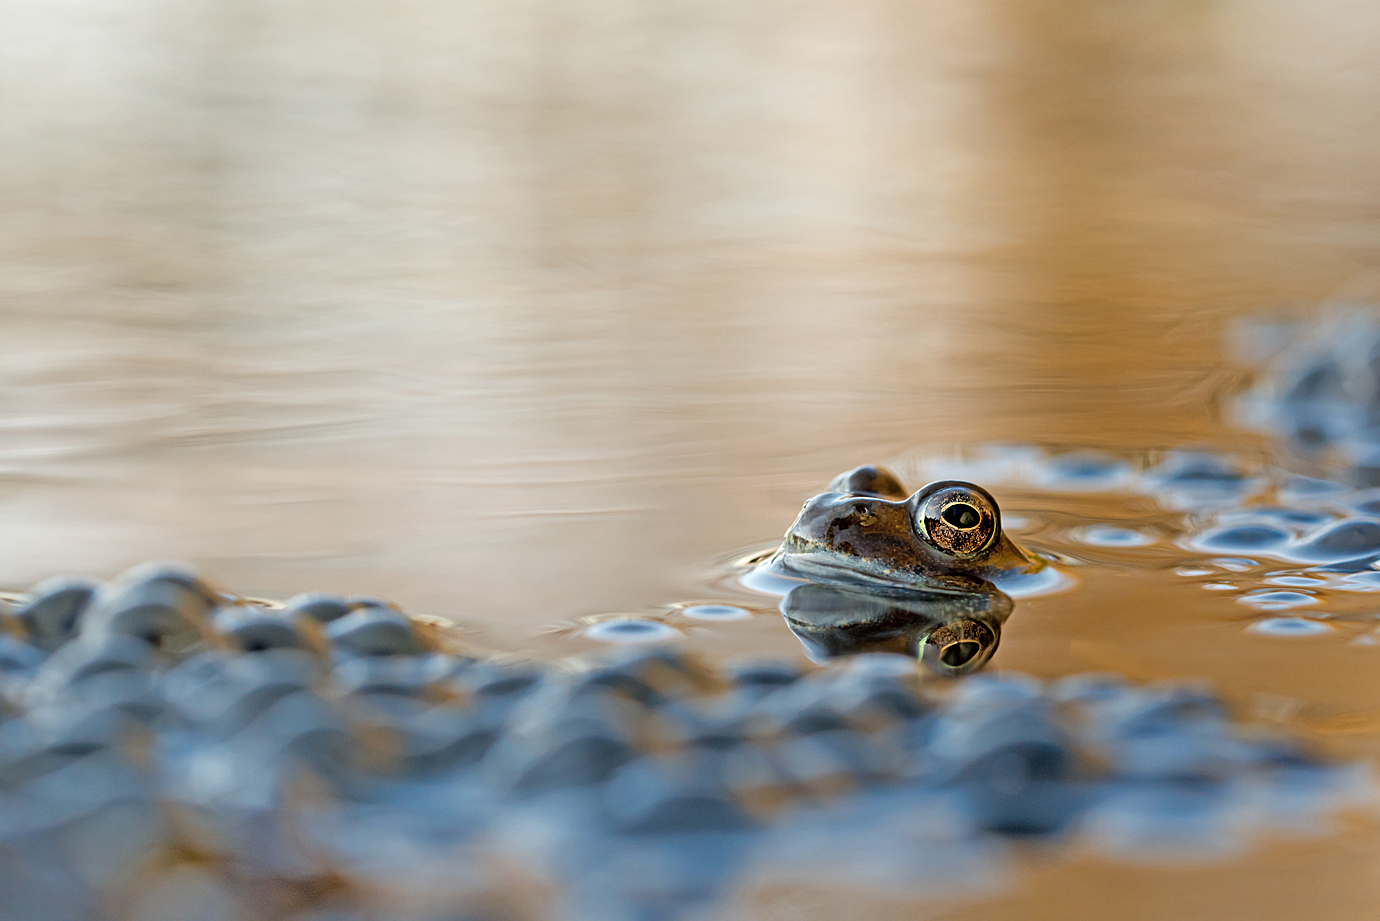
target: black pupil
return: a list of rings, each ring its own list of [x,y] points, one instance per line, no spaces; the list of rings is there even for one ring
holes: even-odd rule
[[[942,650],[940,657],[942,662],[951,667],[956,667],[966,664],[977,655],[981,648],[979,643],[972,641],[961,641],[949,645]]]
[[[962,503],[956,503],[945,508],[941,514],[943,520],[957,529],[964,530],[974,528],[979,524],[980,516],[977,510],[970,505]]]

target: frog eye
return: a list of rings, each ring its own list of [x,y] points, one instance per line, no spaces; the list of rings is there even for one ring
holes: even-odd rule
[[[921,492],[916,522],[921,535],[935,548],[949,555],[965,558],[978,555],[991,546],[999,532],[999,512],[995,502],[981,487],[953,481],[931,485]]]
[[[962,620],[935,628],[924,640],[919,657],[922,663],[933,672],[946,676],[957,676],[977,670],[985,664],[995,650],[999,642],[999,634],[991,627],[981,622],[972,620]]]

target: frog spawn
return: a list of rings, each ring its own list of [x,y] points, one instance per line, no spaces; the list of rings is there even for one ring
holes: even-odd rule
[[[1281,475],[1272,487],[1272,500],[1214,512],[1181,539],[1184,548],[1206,555],[1206,560],[1180,568],[1183,575],[1200,578],[1203,589],[1231,592],[1238,603],[1262,612],[1265,617],[1248,627],[1251,633],[1265,636],[1298,637],[1323,636],[1337,631],[1326,623],[1305,618],[1333,617],[1343,621],[1369,620],[1366,594],[1380,588],[1380,518],[1376,517],[1373,490],[1354,491],[1338,484]]]
[[[108,586],[72,580],[45,583],[6,612],[0,651],[0,869],[7,918],[188,917],[305,918],[318,909],[351,918],[431,918],[499,906],[506,916],[545,918],[549,905],[530,893],[556,892],[565,917],[673,915],[743,888],[801,877],[875,880],[880,871],[900,885],[959,884],[966,874],[997,872],[1007,841],[1078,837],[1121,851],[1238,845],[1259,828],[1305,825],[1353,794],[1348,770],[1321,763],[1285,738],[1258,735],[1232,724],[1218,702],[1196,689],[1128,686],[1113,679],[1073,678],[1047,685],[1017,676],[981,677],[938,690],[920,684],[914,661],[872,654],[809,673],[783,663],[755,663],[716,672],[665,647],[641,648],[592,662],[540,665],[475,659],[444,649],[444,639],[384,602],[312,594],[273,610],[220,594],[184,567],[162,565],[135,570]]]
[[[1380,486],[1380,319],[1372,309],[1335,311],[1325,322],[1293,327],[1279,343],[1289,342],[1266,362],[1255,385],[1237,400],[1237,415],[1247,424],[1282,437],[1292,448],[1307,457],[1339,462],[1349,484]],[[1270,324],[1246,324],[1237,332],[1262,344],[1271,336]]]

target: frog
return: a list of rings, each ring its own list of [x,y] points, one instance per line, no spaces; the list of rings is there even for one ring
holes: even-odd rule
[[[776,551],[760,567],[786,588],[779,609],[812,658],[820,660],[865,652],[897,652],[916,657],[932,671],[948,676],[966,674],[985,666],[1000,642],[1001,630],[1015,604],[1001,586],[1016,588],[1045,569],[1045,561],[1026,552],[1002,531],[1000,509],[993,495],[977,484],[956,480],[935,481],[910,494],[894,472],[870,463],[841,473],[825,491],[807,501]]]
[[[842,473],[831,482],[826,491],[807,500],[776,551],[762,566],[790,579],[884,589],[907,588],[933,593],[960,595],[989,592],[994,588],[1015,588],[1045,570],[1045,561],[1024,551],[1001,528],[1001,512],[993,495],[977,484],[958,480],[936,480],[910,494],[896,475],[882,466],[867,464]]]

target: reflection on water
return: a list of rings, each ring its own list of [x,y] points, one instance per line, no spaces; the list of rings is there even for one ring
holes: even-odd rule
[[[917,591],[869,592],[816,583],[804,583],[787,592],[780,605],[791,631],[799,637],[814,660],[823,661],[829,658],[872,652],[898,653],[920,661],[932,672],[945,676],[956,676],[978,670],[990,659],[1000,641],[1001,626],[1012,611],[1010,599],[997,590],[954,595]]]
[[[748,651],[800,655],[795,639],[734,584],[706,584],[713,560],[773,538],[829,472],[874,458],[901,457],[914,481],[951,445],[996,441],[1111,449],[1060,453],[1027,481],[986,475],[1011,459],[998,452],[968,475],[995,491],[1019,540],[1067,563],[1078,590],[1022,600],[995,663],[1049,677],[1099,667],[1137,679],[1207,677],[1243,705],[1314,727],[1338,753],[1375,754],[1380,736],[1364,572],[1311,573],[1297,554],[1187,548],[1250,483],[1290,494],[1266,472],[1271,446],[1221,427],[1222,396],[1239,380],[1222,362],[1225,320],[1242,313],[1374,293],[1380,175],[1373,162],[1380,107],[1379,12],[1363,3],[1229,0],[822,4],[392,3],[5,0],[0,46],[0,302],[7,353],[0,370],[0,584],[17,588],[58,570],[112,574],[146,557],[188,557],[246,593],[283,598],[314,587],[383,596],[463,623],[476,645],[553,655],[599,643],[597,624],[658,623],[713,659]],[[1375,901],[1366,848],[1327,843],[1188,876],[1201,915],[1358,918]],[[955,910],[969,918],[1183,914],[1163,876],[1073,861],[1032,873],[1005,898]],[[1324,601],[1331,632],[1302,629],[1316,621],[1229,602],[1266,587]],[[1137,488],[1140,453],[1191,444],[1230,448],[1246,468],[1225,476],[1200,454],[1152,461],[1157,489]],[[750,614],[721,622],[646,613],[693,596]],[[1307,526],[1274,522],[1286,551],[1302,545]],[[210,891],[190,869],[178,893]],[[1323,577],[1324,589],[1265,581]]]

